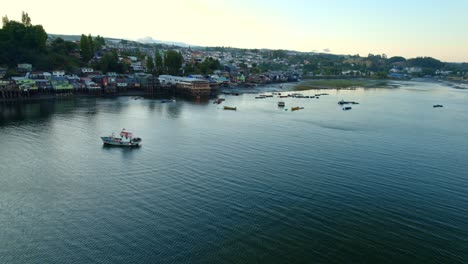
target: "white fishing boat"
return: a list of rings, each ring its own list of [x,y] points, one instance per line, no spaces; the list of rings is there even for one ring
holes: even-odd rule
[[[109,136],[101,137],[102,140],[105,145],[121,146],[126,147],[136,147],[141,145],[142,139],[138,137],[134,137],[133,133],[126,131],[124,127],[120,133],[119,136],[115,136],[114,132],[113,134]]]

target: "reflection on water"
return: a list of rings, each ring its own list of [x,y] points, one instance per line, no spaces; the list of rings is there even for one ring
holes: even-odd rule
[[[463,263],[467,259],[468,179],[463,172],[467,171],[468,92],[430,83],[409,82],[397,89],[319,90],[300,92],[306,94],[329,93],[319,99],[279,98],[255,99],[255,93],[237,96],[223,95],[227,101],[218,106],[210,101],[184,100],[168,103],[148,99],[134,100],[129,97],[109,98],[78,98],[0,105],[0,263],[289,263],[293,262],[414,263]],[[141,148],[104,147],[100,137],[127,128],[143,139]],[[360,102],[350,111],[343,111],[337,103],[341,99]],[[279,100],[286,102],[286,107],[303,106],[303,110],[291,112],[276,107]],[[224,111],[222,105],[236,106],[238,111]],[[435,103],[443,104],[445,108],[433,109]]]

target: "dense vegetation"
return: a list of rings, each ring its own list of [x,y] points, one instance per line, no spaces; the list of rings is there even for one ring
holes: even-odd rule
[[[61,39],[54,39],[51,43],[47,43],[48,39],[48,35],[41,25],[32,25],[28,14],[23,12],[21,22],[14,21],[10,21],[7,17],[3,17],[3,26],[0,30],[0,66],[5,66],[10,69],[14,69],[17,64],[22,63],[30,63],[39,69],[57,69],[55,68],[69,69],[80,64],[79,58],[70,56],[71,53],[78,51],[78,46],[71,42],[66,42]],[[14,70],[9,70],[9,74],[15,74]]]
[[[211,74],[216,70],[217,70],[221,69],[221,65],[219,61],[211,57],[207,57],[203,62],[196,62],[193,64],[189,64],[184,68],[185,74],[202,74],[206,75],[207,74]]]

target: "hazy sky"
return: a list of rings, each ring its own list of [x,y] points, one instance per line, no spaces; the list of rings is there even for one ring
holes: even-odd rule
[[[388,1],[364,0],[282,0],[170,0],[166,1],[154,0],[112,1],[94,0],[66,1],[44,0],[15,0],[2,3],[0,13],[14,20],[20,20],[21,11],[29,12],[33,24],[42,24],[48,33],[63,34],[88,34],[137,40],[149,36],[157,40],[177,41],[195,45],[212,46],[227,46],[243,48],[257,48],[290,49],[304,51],[321,51],[328,50],[336,54],[357,54],[364,55],[385,53],[389,56],[401,55],[406,57],[431,56],[446,61],[468,61],[468,0],[423,1],[399,0]]]

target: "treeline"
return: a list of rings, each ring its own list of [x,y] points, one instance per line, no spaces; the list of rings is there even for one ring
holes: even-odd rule
[[[169,50],[163,53],[162,54],[157,48],[155,52],[154,58],[148,56],[146,59],[146,65],[147,71],[159,75],[163,74],[176,75],[203,74],[204,75],[208,74],[212,74],[213,72],[222,68],[219,61],[211,57],[205,58],[204,62],[197,62],[184,64],[184,60],[183,56],[180,52],[173,50]]]
[[[202,75],[212,74],[214,71],[219,70],[222,68],[220,62],[212,57],[208,57],[202,62],[196,62],[192,64],[187,65],[184,69],[185,74],[204,74]]]
[[[154,54],[154,58],[150,56],[146,56],[146,66],[147,72],[153,73],[157,75],[165,74],[176,75],[181,75],[181,70],[184,60],[183,55],[179,52],[174,50],[170,50],[166,52],[161,53],[157,48]]]
[[[16,75],[15,69],[18,63],[31,63],[35,68],[42,69],[53,69],[58,68],[69,69],[80,65],[79,58],[70,57],[69,54],[78,51],[78,46],[71,42],[66,42],[61,39],[56,39],[47,45],[48,36],[42,25],[31,25],[31,19],[27,13],[23,12],[21,22],[10,20],[5,16],[2,18],[3,26],[0,30],[0,66],[9,68],[7,75]]]
[[[80,48],[83,61],[87,61],[94,57],[95,52],[99,50],[104,46],[105,46],[105,42],[104,38],[98,35],[98,36],[93,39],[91,35],[86,36],[82,33],[80,40]]]

